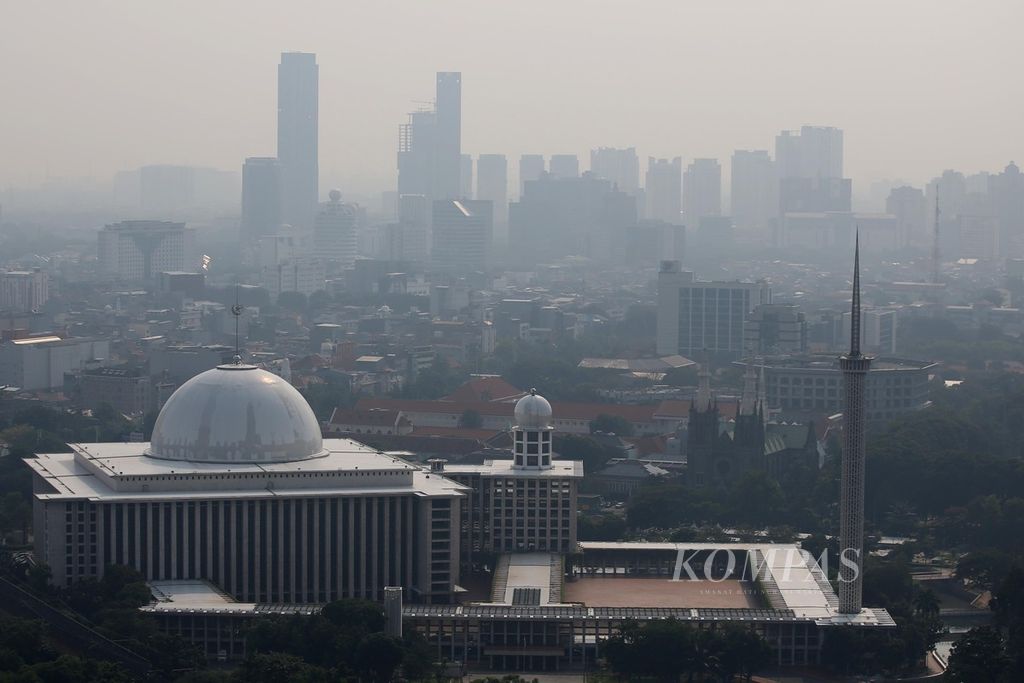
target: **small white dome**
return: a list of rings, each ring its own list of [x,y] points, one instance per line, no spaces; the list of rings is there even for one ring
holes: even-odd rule
[[[325,455],[319,423],[309,405],[299,392],[280,377],[254,366],[237,364],[220,366],[197,375],[178,388],[166,402],[155,423],[147,455],[163,459],[197,462],[287,462]]]
[[[546,429],[551,427],[552,407],[546,399],[536,393],[536,389],[531,389],[530,393],[520,399],[516,404],[514,414],[517,426],[522,429]]]

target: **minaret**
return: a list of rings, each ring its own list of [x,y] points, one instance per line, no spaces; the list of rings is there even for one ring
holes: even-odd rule
[[[842,456],[840,524],[839,611],[843,614],[859,614],[862,606],[864,511],[866,380],[872,358],[861,354],[860,347],[861,310],[860,305],[859,252],[859,233],[856,239],[851,314],[851,336],[849,353],[840,357],[840,367],[843,373],[845,402],[844,419],[844,440]]]
[[[710,373],[708,360],[706,359],[701,364],[698,373],[699,384],[694,403],[694,408],[701,413],[706,412],[711,408],[712,397],[710,385]]]

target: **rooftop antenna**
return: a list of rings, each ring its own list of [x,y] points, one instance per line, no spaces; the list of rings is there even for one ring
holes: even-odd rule
[[[939,243],[940,227],[939,182],[937,181],[935,187],[935,205],[934,224],[932,254],[932,267],[931,280],[933,284],[938,284],[939,280],[940,264],[940,247]]]
[[[239,286],[236,282],[235,299],[235,303],[231,308],[231,312],[235,320],[235,348],[234,363],[237,365],[241,365],[241,361],[239,337],[239,319],[243,309],[242,308],[239,303]]]

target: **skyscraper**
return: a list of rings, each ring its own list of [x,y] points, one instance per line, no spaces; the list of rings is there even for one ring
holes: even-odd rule
[[[300,229],[311,229],[318,200],[318,69],[315,53],[283,53],[278,71],[278,159],[282,167],[282,221]]]
[[[805,126],[799,132],[783,131],[776,137],[776,164],[779,181],[779,214],[813,212],[850,212],[852,204],[852,182],[843,177],[843,132],[838,128]]]
[[[695,159],[687,168],[683,176],[683,207],[684,221],[687,226],[694,229],[698,227],[701,218],[721,215],[721,168],[717,159]]]
[[[262,236],[276,234],[282,222],[281,196],[282,192],[282,169],[277,159],[272,157],[250,157],[245,160],[242,173],[242,197],[241,240],[247,244],[253,244]]]
[[[769,229],[771,221],[777,216],[778,210],[777,182],[774,163],[768,152],[763,150],[735,150],[732,156],[731,171],[731,212],[736,228],[743,231],[758,232],[764,233]]]
[[[460,185],[459,198],[474,199],[473,184],[473,159],[471,155],[463,153],[460,157]]]
[[[843,373],[845,403],[843,432],[844,442],[842,457],[840,519],[839,611],[843,614],[859,614],[862,606],[865,451],[865,435],[866,405],[865,382],[873,358],[861,354],[861,321],[859,263],[859,236],[856,240],[852,294],[850,352],[840,358],[840,367]]]
[[[492,221],[493,209],[489,201],[466,200],[437,200],[433,202],[432,219],[433,238],[432,259],[436,268],[459,273],[465,273],[486,268],[492,240]]]
[[[508,233],[508,184],[507,161],[505,155],[495,154],[482,154],[477,159],[476,170],[477,174],[476,191],[477,199],[492,202],[494,214],[495,242],[502,244],[507,243]]]
[[[436,104],[435,187],[434,199],[455,199],[460,197],[461,181],[461,72],[437,72],[436,77]]]
[[[538,154],[525,154],[520,157],[519,168],[519,197],[521,198],[524,192],[526,182],[530,181],[537,180],[545,173],[545,161],[543,156]]]
[[[323,258],[336,260],[345,265],[354,263],[357,253],[356,214],[353,207],[341,201],[341,192],[333,189],[329,195],[330,201],[322,203],[315,220],[313,235],[313,242],[317,255]]]
[[[673,224],[678,224],[682,223],[681,210],[682,166],[681,157],[676,157],[671,160],[649,157],[647,174],[645,180],[645,190],[647,206],[647,219],[658,220]]]
[[[429,198],[433,196],[435,179],[434,174],[434,167],[436,135],[436,112],[432,110],[423,110],[409,113],[407,123],[400,126],[399,131],[398,170],[398,195],[422,195]]]
[[[558,178],[575,178],[580,176],[578,155],[564,154],[551,155],[549,169],[550,174]]]
[[[931,242],[926,230],[927,216],[927,206],[924,193],[921,189],[908,186],[902,186],[892,189],[886,201],[886,212],[896,217],[900,233],[900,242],[902,246],[930,246]]]
[[[621,191],[636,197],[639,187],[639,163],[635,148],[616,149],[616,148],[603,147],[591,151],[591,158],[590,169],[593,174],[610,181]]]

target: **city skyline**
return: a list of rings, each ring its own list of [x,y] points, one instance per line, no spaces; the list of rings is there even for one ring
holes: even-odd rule
[[[72,4],[48,29],[37,65],[48,72],[49,89],[39,91],[36,70],[9,70],[0,79],[2,90],[26,105],[10,109],[3,144],[9,162],[0,173],[0,186],[32,186],[50,177],[107,179],[119,170],[157,162],[237,169],[244,157],[273,155],[276,89],[272,71],[281,51],[297,49],[315,53],[321,66],[321,200],[329,187],[370,195],[394,185],[394,128],[417,102],[431,98],[429,80],[435,71],[462,70],[466,83],[463,104],[463,152],[506,155],[572,153],[582,158],[601,146],[637,147],[639,157],[719,158],[725,174],[734,149],[771,149],[776,133],[806,124],[836,126],[846,133],[846,171],[861,194],[877,179],[902,178],[918,185],[946,168],[994,171],[1024,155],[1024,139],[1017,127],[1024,101],[988,64],[1002,62],[1023,9],[1010,3],[990,1],[968,10],[935,12],[924,2],[901,3],[881,25],[871,2],[843,14],[848,30],[837,36],[829,27],[841,17],[809,3],[791,3],[785,16],[773,8],[750,5],[732,11],[700,5],[668,6],[625,26],[611,6],[588,7],[584,17],[573,2],[551,10],[551,22],[537,28],[513,11],[495,9],[507,29],[501,36],[486,28],[449,45],[433,40],[421,59],[428,36],[416,31],[422,10],[399,2],[394,36],[358,36],[339,48],[324,16],[372,25],[397,6],[309,12],[284,21],[277,10],[253,7],[245,34],[234,37],[230,55],[220,41],[235,13],[211,9],[203,29],[155,13],[162,31],[124,31],[127,44],[107,47],[86,26],[96,19]],[[10,58],[28,49],[19,36],[31,36],[37,49],[40,34],[30,30],[46,18],[31,7],[11,19],[12,32],[4,47]],[[649,35],[634,53],[594,59],[593,41],[632,36],[634,31]],[[562,57],[554,66],[518,46],[557,39]],[[990,22],[1002,31],[969,49],[945,49],[976,26],[990,32]],[[380,66],[371,71],[350,68],[361,49],[379,55]],[[117,14],[128,27],[150,20],[121,5]],[[964,74],[951,104],[943,75]],[[140,42],[147,46],[128,67],[121,56]],[[724,29],[737,40],[711,45],[701,34],[720,36]],[[686,99],[664,86],[681,78],[687,82]],[[577,37],[571,29],[585,18],[595,33]],[[451,26],[472,23],[476,10],[469,6]],[[870,59],[856,48],[869,35],[873,49]],[[977,127],[977,109],[986,109],[985,129]],[[798,47],[779,51],[772,46],[780,40]],[[69,100],[87,103],[85,107],[59,106]],[[744,104],[757,96],[756,115]],[[166,112],[174,110],[173,125],[165,124]],[[688,68],[711,61],[715,69]],[[688,25],[685,39],[678,35],[678,25]],[[191,50],[176,50],[187,38]],[[825,59],[806,59],[817,50]]]

